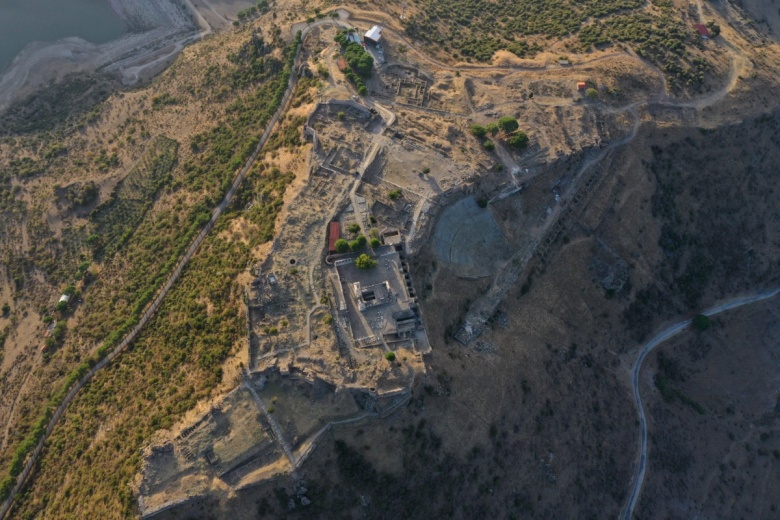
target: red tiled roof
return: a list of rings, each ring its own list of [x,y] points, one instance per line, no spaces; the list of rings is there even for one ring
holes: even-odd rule
[[[340,238],[340,226],[339,222],[334,221],[329,223],[328,234],[329,252],[332,253],[336,252],[335,246],[335,242]]]
[[[710,35],[709,29],[704,25],[702,24],[694,24],[694,27],[700,36],[705,36],[709,37]]]

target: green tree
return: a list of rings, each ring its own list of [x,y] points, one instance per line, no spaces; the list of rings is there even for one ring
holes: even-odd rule
[[[506,116],[499,119],[498,123],[498,127],[506,133],[510,134],[519,128],[519,124],[515,118],[508,116]]]
[[[491,135],[494,136],[498,133],[499,129],[499,127],[497,123],[491,122],[485,126],[486,131]]]
[[[349,251],[349,243],[344,239],[338,239],[334,244],[335,249],[337,253],[345,253]]]
[[[10,306],[7,302],[3,304],[2,309],[2,314],[5,318],[6,317],[10,314]]]
[[[486,136],[487,131],[485,127],[481,125],[475,124],[471,126],[470,130],[472,134],[473,135],[478,138],[482,138]]]
[[[696,329],[702,332],[708,330],[711,326],[711,321],[709,317],[701,314],[694,317],[692,321]]]
[[[402,194],[401,190],[395,189],[397,190],[392,190],[388,193],[388,197],[392,200],[396,200],[402,196]]]
[[[378,264],[377,260],[374,259],[365,253],[360,255],[355,259],[355,263],[356,267],[360,269],[367,270],[375,268]]]
[[[349,225],[348,228],[347,228],[350,233],[359,233],[361,229],[360,225],[356,223]]]
[[[366,236],[361,234],[357,236],[356,241],[357,241],[361,248],[365,247],[368,241]]]
[[[385,354],[385,359],[388,361],[392,362],[396,360],[396,355],[394,352],[390,351]]]
[[[495,148],[495,144],[490,140],[485,140],[483,144],[484,149],[488,151],[493,151]]]
[[[349,249],[354,252],[361,250],[363,247],[357,239],[349,242]]]
[[[360,85],[357,90],[358,94],[362,96],[366,96],[368,94],[368,90],[366,86],[364,85]]]
[[[590,99],[597,99],[598,97],[598,92],[596,89],[591,87],[592,88],[588,88],[585,92],[585,96]]]
[[[519,151],[525,149],[529,143],[529,139],[526,133],[519,131],[510,136],[507,141],[510,146]]]
[[[370,240],[370,244],[371,248],[377,248],[381,246],[381,241],[377,238],[373,238]]]

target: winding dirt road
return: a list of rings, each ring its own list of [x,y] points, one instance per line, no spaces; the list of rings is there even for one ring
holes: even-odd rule
[[[633,487],[630,494],[624,511],[620,516],[620,520],[631,520],[637,502],[640,496],[647,465],[647,439],[648,435],[646,417],[639,389],[639,378],[642,364],[652,350],[691,325],[693,319],[686,319],[668,327],[659,333],[646,343],[639,353],[631,371],[633,395],[638,412],[641,432],[641,446],[639,456],[639,461]],[[717,306],[711,308],[701,313],[707,316],[713,316],[726,311],[772,298],[780,293],[780,287],[751,296],[735,298]]]

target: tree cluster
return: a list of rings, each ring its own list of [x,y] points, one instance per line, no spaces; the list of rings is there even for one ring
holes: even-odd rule
[[[510,2],[485,2],[478,0],[418,0],[419,11],[404,22],[406,33],[440,48],[453,49],[455,58],[459,55],[481,61],[490,61],[497,50],[506,49],[521,57],[542,49],[536,44],[530,44],[522,38],[538,35],[559,39],[577,33],[588,20],[603,18],[624,11],[638,8],[645,3],[641,0],[517,0]]]
[[[336,35],[335,40],[341,45],[345,60],[349,66],[349,70],[345,72],[347,79],[355,85],[360,95],[366,95],[368,91],[365,85],[364,80],[371,77],[374,63],[373,58],[360,44],[350,40],[348,30],[343,30]]]
[[[491,122],[484,126],[476,124],[471,126],[470,132],[479,139],[483,139],[489,134],[494,137],[503,131],[506,141],[509,146],[518,151],[524,150],[527,146],[529,142],[528,135],[524,132],[519,130],[519,124],[517,120],[510,116],[506,116],[499,119],[498,122]],[[487,139],[483,141],[483,147],[489,151],[494,150],[495,145],[491,140]]]

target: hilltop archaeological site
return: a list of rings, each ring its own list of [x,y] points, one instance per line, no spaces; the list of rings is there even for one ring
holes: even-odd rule
[[[115,8],[137,31],[82,66],[106,80],[67,76],[61,88],[47,88],[0,113],[0,198],[3,202],[0,278],[0,397],[3,518],[64,518],[83,513],[105,518],[587,518],[734,517],[771,518],[780,505],[780,391],[770,374],[780,363],[774,344],[780,333],[780,216],[777,209],[780,57],[772,16],[758,21],[754,6],[719,2],[563,2],[547,10],[543,27],[494,5],[479,20],[472,4],[441,1],[344,5],[192,0],[148,7],[117,1]],[[485,35],[491,23],[506,34]]]

